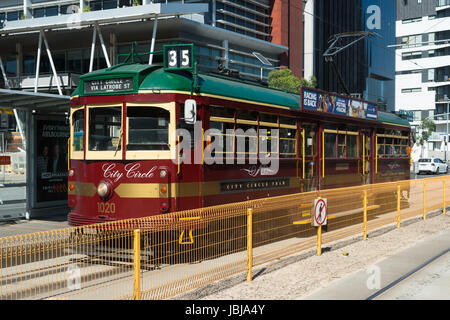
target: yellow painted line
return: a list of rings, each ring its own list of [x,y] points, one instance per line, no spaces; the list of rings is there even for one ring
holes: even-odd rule
[[[307,220],[303,221],[294,221],[293,224],[296,225],[300,225],[307,224],[313,222],[310,220]],[[327,220],[333,219],[337,217],[335,216],[331,216],[327,217]]]
[[[367,207],[368,212],[370,210],[381,208],[380,207],[380,205],[375,205]]]
[[[300,208],[305,208],[313,206],[311,205],[313,204],[304,203],[306,204],[302,204],[301,203]]]
[[[310,212],[308,211],[303,211],[302,213],[302,217],[309,216],[310,216]]]
[[[296,225],[300,225],[307,224],[311,223],[311,220],[308,220],[304,221],[294,221],[293,224]]]
[[[180,221],[191,220],[198,220],[202,218],[200,217],[185,217],[183,218],[179,218]]]

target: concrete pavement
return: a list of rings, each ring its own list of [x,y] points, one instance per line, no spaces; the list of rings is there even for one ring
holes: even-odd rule
[[[421,242],[416,245],[388,258],[381,260],[368,268],[349,275],[332,283],[327,287],[314,292],[302,299],[309,300],[365,300],[419,266],[427,262],[439,254],[450,248],[450,229]],[[444,291],[440,291],[438,285],[433,297],[427,296],[427,299],[450,299],[450,288]],[[441,259],[440,270],[445,270],[444,279],[448,283],[450,276],[448,272],[448,254],[446,254],[445,259]],[[388,295],[384,295],[386,299],[390,299]],[[412,274],[416,277],[418,275]]]

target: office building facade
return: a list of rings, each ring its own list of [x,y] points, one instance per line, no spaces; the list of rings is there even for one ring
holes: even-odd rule
[[[447,116],[449,104],[450,88],[450,0],[436,0],[406,1],[402,0],[397,2],[396,67],[396,109],[401,110],[406,110],[413,113],[413,119],[412,126],[417,130],[423,120],[427,118],[434,120],[436,126],[436,130],[429,139],[427,149],[431,151],[445,151],[445,141],[448,141],[448,125]]]
[[[308,0],[305,6],[305,47],[304,51],[305,77],[307,78],[313,75],[317,78],[319,88],[328,91],[340,93],[345,93],[345,89],[340,83],[338,76],[330,63],[325,61],[324,54],[330,46],[333,35],[354,33],[353,37],[344,38],[336,45],[343,47],[360,37],[361,32],[371,32],[371,34],[340,51],[333,58],[337,69],[350,94],[358,97],[385,105],[388,110],[394,110],[395,66],[395,50],[387,47],[395,42],[395,1],[367,0],[351,0],[329,1]]]

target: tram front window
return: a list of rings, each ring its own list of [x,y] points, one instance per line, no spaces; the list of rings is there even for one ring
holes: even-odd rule
[[[121,131],[122,107],[98,107],[89,109],[89,150],[94,151],[114,151],[120,149],[121,145]]]
[[[84,109],[82,109],[74,112],[72,116],[73,132],[73,151],[84,151]]]
[[[154,107],[127,107],[128,127],[128,135],[127,150],[131,150],[135,151],[142,150],[153,150],[166,151],[170,150],[169,143],[169,134],[170,112],[162,108]]]

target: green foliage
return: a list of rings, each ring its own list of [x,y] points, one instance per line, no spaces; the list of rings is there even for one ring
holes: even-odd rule
[[[88,4],[85,8],[84,6],[83,12],[90,12],[91,10],[90,6]]]
[[[428,140],[432,133],[433,132],[436,130],[436,126],[434,122],[434,121],[429,118],[424,118],[419,126],[420,131],[421,129],[421,136],[417,139],[420,145],[423,145],[424,142]]]
[[[141,5],[139,1],[138,0],[134,0],[132,6],[140,6]]]
[[[269,88],[273,88],[299,94],[298,93],[301,86],[305,86],[313,88],[317,86],[317,81],[315,77],[311,77],[310,80],[303,78],[301,80],[292,74],[292,71],[289,69],[282,69],[280,70],[274,70],[270,72],[268,78]]]

